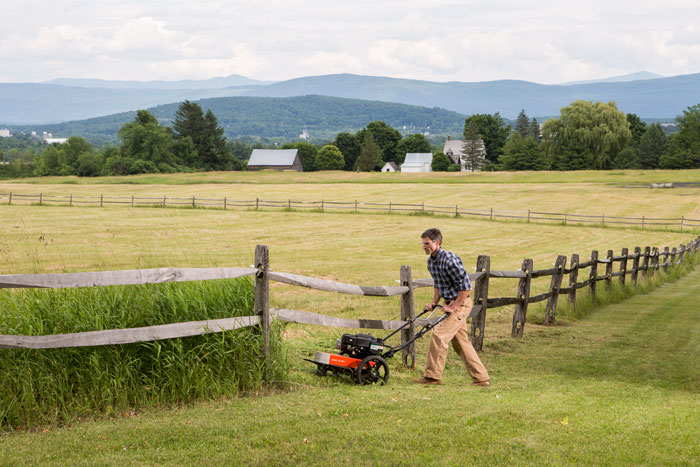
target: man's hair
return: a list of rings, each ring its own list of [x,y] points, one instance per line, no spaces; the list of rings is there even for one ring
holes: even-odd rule
[[[442,242],[442,235],[439,229],[435,228],[431,228],[426,230],[426,231],[422,233],[421,238],[428,238],[431,240],[436,241],[440,241],[441,244]]]

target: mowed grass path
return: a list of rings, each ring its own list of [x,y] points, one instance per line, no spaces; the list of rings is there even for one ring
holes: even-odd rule
[[[467,387],[467,373],[450,353],[443,386],[427,388],[408,382],[420,372],[399,369],[397,361],[391,361],[393,374],[388,386],[357,387],[344,379],[315,377],[307,364],[299,364],[294,377],[299,383],[296,391],[206,403],[170,410],[150,410],[140,414],[29,433],[15,432],[0,435],[0,465],[36,464],[177,465],[189,464],[288,465],[330,465],[384,464],[391,465],[555,465],[566,464],[625,465],[696,465],[700,455],[700,359],[700,326],[697,304],[700,293],[700,268],[676,282],[598,310],[582,320],[551,327],[527,326],[524,339],[503,338],[481,354],[495,384],[489,389]]]

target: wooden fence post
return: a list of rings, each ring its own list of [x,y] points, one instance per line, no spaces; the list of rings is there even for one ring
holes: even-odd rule
[[[227,208],[227,198],[225,195],[223,202],[223,209],[226,210]]]
[[[554,268],[558,270],[552,275],[550,286],[550,291],[552,294],[548,299],[545,312],[544,324],[551,324],[555,322],[556,308],[558,300],[559,292],[563,276],[566,263],[566,256],[562,255],[558,255]]]
[[[255,210],[258,211],[259,209],[259,198],[256,197],[256,201]]]
[[[677,253],[677,249],[675,246],[671,251],[671,265],[675,265],[675,261]]]
[[[69,206],[73,207],[72,206],[72,194],[70,194],[69,201]]]
[[[596,249],[591,252],[591,259],[592,263],[589,276],[589,287],[592,300],[595,302],[596,294],[596,288],[598,252]]]
[[[679,248],[678,259],[678,264],[682,263],[684,255],[686,250],[686,246],[682,244]]]
[[[401,295],[401,319],[404,321],[412,320],[415,316],[414,291],[412,280],[411,268],[407,265],[402,265],[400,271],[400,285],[408,287],[409,291]],[[415,368],[415,342],[402,351],[402,360],[405,368]],[[415,335],[415,323],[412,323],[401,332],[401,340],[402,346]]]
[[[623,248],[621,252],[621,256],[624,258],[621,261],[619,270],[620,274],[619,282],[623,286],[625,285],[626,277],[627,266],[628,256],[628,248]]]
[[[163,207],[166,207],[167,201],[166,202],[166,198],[167,200],[166,195],[164,195],[163,200]]]
[[[608,250],[606,259],[607,259],[605,278],[606,276],[606,290],[610,290],[612,286],[613,259],[614,255],[613,250]]]
[[[11,205],[12,203],[12,192],[9,193],[8,205]]]
[[[485,327],[485,320],[487,307],[488,295],[490,264],[490,256],[479,255],[477,261],[476,268],[476,272],[482,272],[484,273],[476,282],[473,292],[473,306],[481,305],[480,311],[472,320],[470,334],[470,339],[476,351],[482,350],[483,340],[483,335]]]
[[[638,276],[639,267],[641,252],[641,248],[639,247],[635,247],[634,252],[634,256],[632,268],[632,276],[631,274],[632,283],[636,285]]]
[[[568,302],[571,307],[575,309],[576,299],[576,285],[578,277],[578,268],[580,259],[578,254],[572,254],[570,264],[569,286],[572,290],[568,293]]]
[[[39,201],[39,205],[42,205],[43,201],[43,193],[40,193]]]
[[[653,276],[658,268],[658,251],[659,251],[657,247],[653,247],[652,250],[650,261],[651,265],[651,274],[649,275]]]
[[[100,197],[100,207],[103,207],[103,194],[101,194]]]
[[[669,263],[669,248],[667,245],[664,249],[663,254],[664,258],[664,262],[663,269],[664,267],[664,272],[667,272]]]
[[[134,195],[132,195],[131,200],[131,206],[133,209],[134,205]]]
[[[265,367],[265,374],[266,380],[268,379],[270,346],[270,322],[269,299],[269,250],[267,245],[256,245],[254,265],[257,270],[255,274],[254,309],[255,314],[260,316],[263,339],[263,346],[262,351]]]
[[[533,259],[525,259],[522,264],[521,271],[525,273],[527,277],[520,278],[517,289],[517,297],[519,301],[515,306],[515,310],[513,316],[512,337],[522,337],[523,335],[530,293],[531,275],[533,268]]]
[[[641,268],[642,270],[642,276],[647,278],[649,261],[650,251],[650,247],[646,246],[644,250],[643,256],[643,260]]]
[[[192,208],[195,208],[196,206],[195,200],[195,196],[193,194],[192,201]]]

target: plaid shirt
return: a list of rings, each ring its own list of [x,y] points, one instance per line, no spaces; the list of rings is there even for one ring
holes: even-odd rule
[[[459,292],[463,290],[470,291],[471,287],[469,276],[465,269],[459,256],[451,252],[440,248],[434,256],[430,256],[427,261],[427,267],[433,279],[434,287],[438,289],[440,296],[449,301],[456,299]]]

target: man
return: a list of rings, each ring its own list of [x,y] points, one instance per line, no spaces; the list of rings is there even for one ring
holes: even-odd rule
[[[469,340],[466,322],[472,307],[472,302],[470,297],[471,285],[469,277],[459,256],[441,248],[442,238],[441,232],[434,227],[425,231],[421,236],[422,247],[428,256],[427,265],[434,282],[433,301],[424,307],[430,311],[438,304],[441,298],[445,299],[443,311],[450,315],[433,329],[426,358],[426,365],[424,377],[413,380],[415,384],[440,384],[445,364],[447,348],[450,342],[466,366],[475,386],[490,386],[489,375]]]

